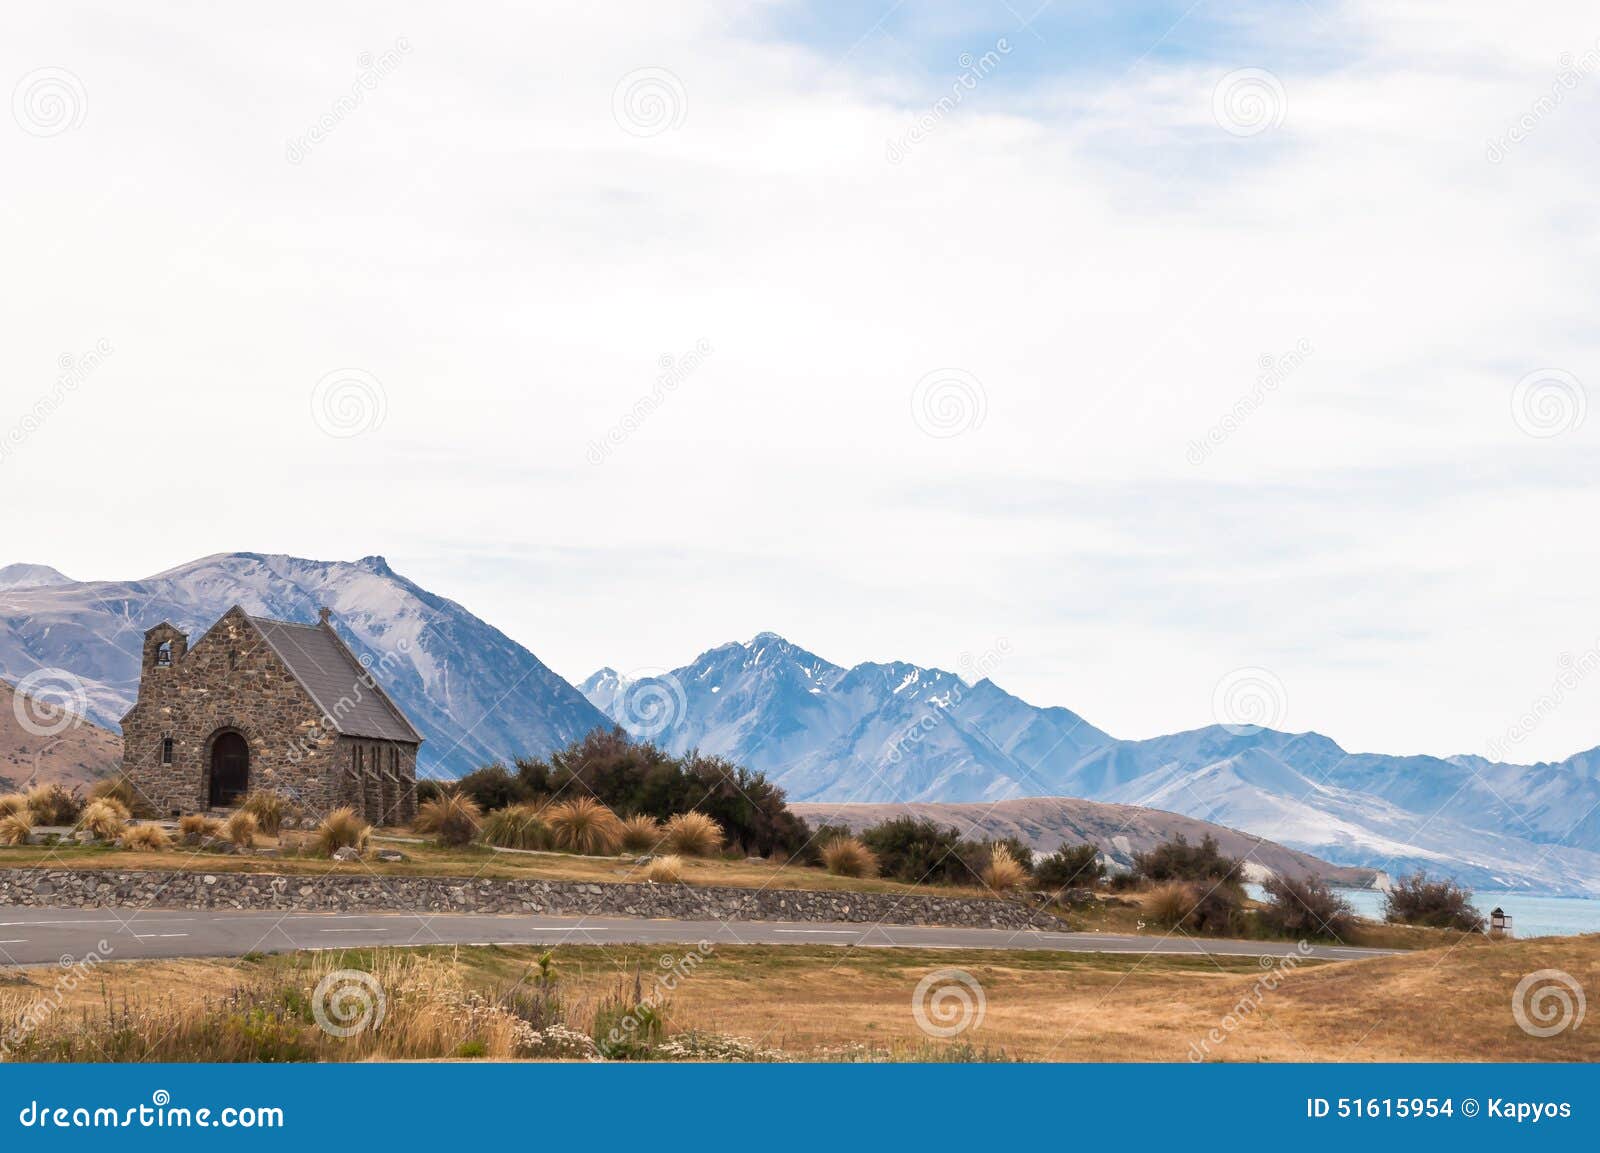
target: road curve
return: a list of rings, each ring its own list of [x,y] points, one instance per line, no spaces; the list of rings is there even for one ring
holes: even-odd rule
[[[1393,950],[1317,945],[1304,950],[1293,943],[1089,933],[849,924],[510,915],[377,913],[347,914],[210,910],[0,908],[0,965],[71,964],[93,952],[108,960],[191,957],[232,957],[254,952],[270,953],[355,946],[629,944],[812,945],[973,950],[1018,949],[1074,952],[1271,957],[1295,955],[1322,960],[1347,960],[1391,954]]]

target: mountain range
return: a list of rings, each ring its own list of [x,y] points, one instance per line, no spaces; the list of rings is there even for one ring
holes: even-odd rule
[[[325,604],[348,644],[382,668],[385,686],[427,737],[419,760],[426,775],[455,776],[491,762],[546,753],[613,721],[678,753],[697,747],[766,772],[797,802],[962,803],[981,805],[1028,797],[1067,797],[1159,809],[1249,832],[1349,867],[1450,873],[1481,887],[1600,894],[1600,749],[1553,763],[1514,766],[1477,757],[1390,756],[1348,752],[1321,734],[1221,725],[1133,742],[1116,738],[1069,709],[1027,703],[992,682],[901,661],[838,666],[772,633],[716,647],[669,673],[634,679],[603,668],[575,689],[521,645],[462,607],[395,573],[381,557],[334,563],[253,552],[209,556],[134,581],[76,581],[45,565],[0,568],[0,678],[13,683],[59,670],[70,676],[78,710],[112,731],[136,694],[142,632],[164,618],[197,636],[235,602],[254,614],[309,622]],[[28,747],[2,771],[17,778],[48,754],[82,776],[115,742],[101,741],[71,748]]]
[[[1450,872],[1478,886],[1600,894],[1600,749],[1556,763],[1513,766],[1476,757],[1391,756],[1348,752],[1326,736],[1247,726],[1215,726],[1144,740],[1118,740],[1068,709],[1031,705],[984,678],[972,683],[953,673],[901,662],[840,667],[770,632],[746,642],[721,645],[671,672],[631,679],[605,667],[579,685],[592,702],[624,727],[677,753],[695,747],[765,771],[798,802],[993,802],[1022,797],[1073,797],[1160,809],[1248,831],[1342,864],[1395,871]]]
[[[353,562],[324,562],[279,555],[232,553],[205,557],[140,580],[77,582],[43,565],[12,565],[0,570],[0,677],[15,684],[37,670],[64,669],[82,685],[55,689],[57,699],[78,696],[87,718],[114,731],[137,694],[143,631],[166,619],[195,639],[235,603],[251,614],[293,621],[315,622],[319,605],[330,607],[342,636],[358,654],[383,670],[383,686],[427,737],[419,757],[419,770],[428,775],[455,777],[490,762],[557,748],[611,721],[533,654],[455,602],[436,595],[395,573],[381,556],[369,556]]]

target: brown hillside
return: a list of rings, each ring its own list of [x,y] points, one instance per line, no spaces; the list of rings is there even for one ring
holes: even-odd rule
[[[10,791],[36,783],[57,782],[69,787],[87,784],[114,771],[121,763],[122,745],[120,736],[86,720],[78,719],[63,731],[52,736],[42,736],[30,731],[22,722],[22,716],[49,715],[36,703],[25,698],[18,699],[11,684],[0,680],[0,791]]]

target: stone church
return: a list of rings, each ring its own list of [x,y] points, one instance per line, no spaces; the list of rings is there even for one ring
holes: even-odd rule
[[[191,648],[186,635],[166,621],[145,632],[138,701],[122,720],[125,773],[164,816],[232,806],[251,790],[282,792],[313,815],[348,805],[372,824],[407,824],[415,815],[417,751],[423,738],[336,632],[326,608],[315,625],[250,616],[234,605]]]

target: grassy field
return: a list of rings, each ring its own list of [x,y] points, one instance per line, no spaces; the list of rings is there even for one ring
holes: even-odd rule
[[[1253,959],[1021,952],[971,954],[949,951],[842,949],[817,946],[719,948],[685,966],[685,949],[565,947],[553,951],[554,991],[528,1010],[527,993],[539,985],[539,950],[520,948],[360,950],[219,961],[107,962],[63,995],[54,969],[23,971],[0,985],[0,1004],[9,1023],[29,1005],[58,1000],[25,1058],[97,1060],[114,1044],[119,1059],[371,1059],[580,1055],[528,1047],[530,1019],[549,1037],[604,1033],[665,974],[675,986],[654,1006],[672,1046],[656,1055],[726,1055],[792,1059],[1151,1061],[1356,1061],[1600,1061],[1600,1033],[1591,1026],[1540,1039],[1520,1030],[1510,1010],[1513,991],[1525,973],[1559,968],[1590,989],[1600,988],[1600,937],[1494,942],[1484,939],[1387,958],[1264,968]],[[317,982],[335,968],[371,971],[388,998],[384,1027],[349,1039],[329,1036],[313,1024],[307,1008]],[[924,978],[967,999],[968,1013],[942,1017],[928,1000],[929,1020],[969,1026],[952,1036],[932,1037],[919,1026],[912,999]],[[972,983],[948,976],[957,967]]]

